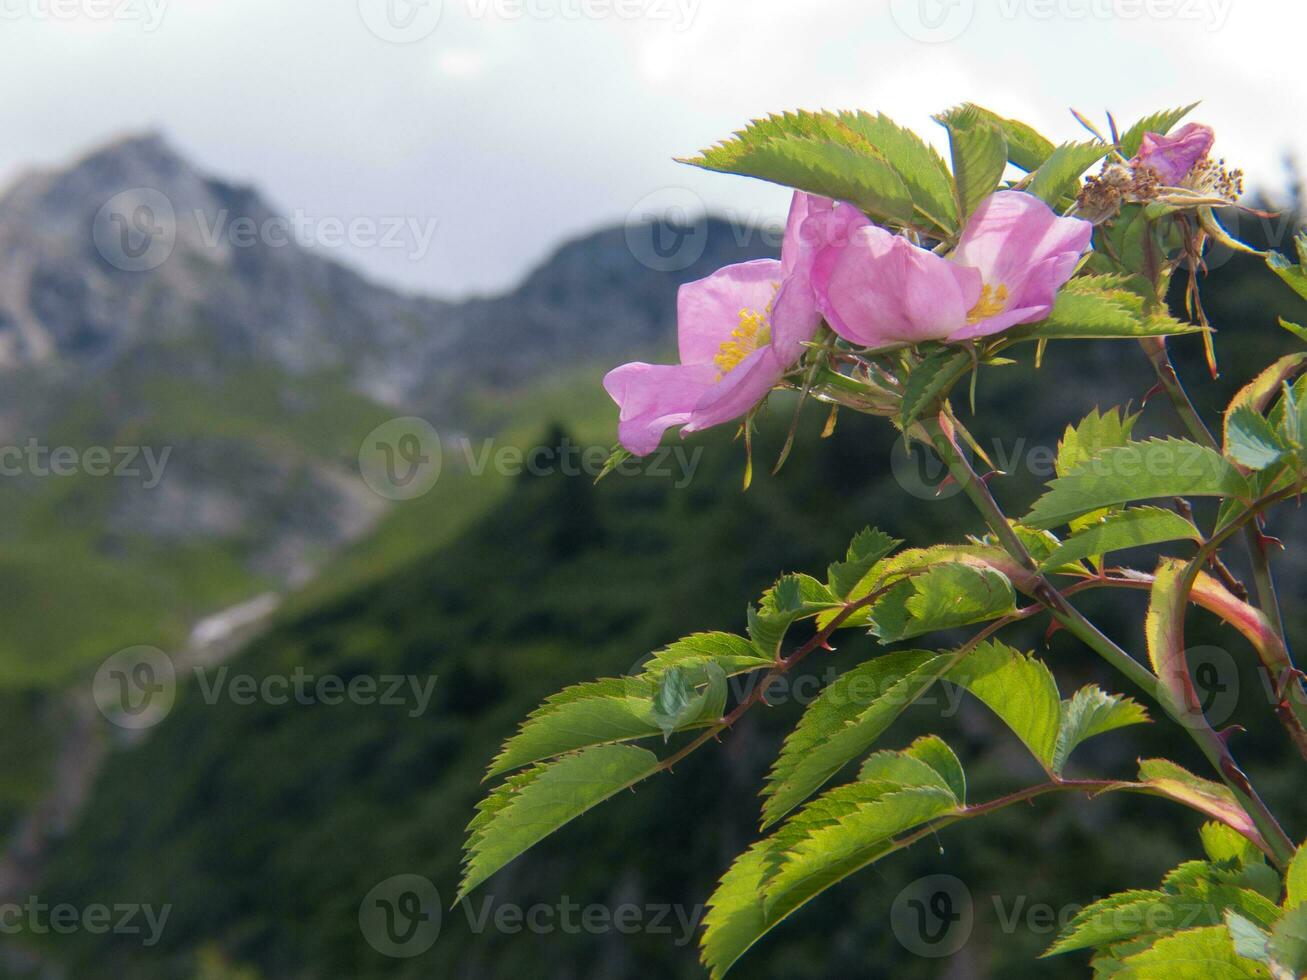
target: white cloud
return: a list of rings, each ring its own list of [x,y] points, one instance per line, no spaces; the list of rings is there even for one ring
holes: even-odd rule
[[[160,126],[210,171],[259,184],[280,207],[348,217],[402,215],[439,222],[432,254],[418,262],[382,249],[349,256],[372,273],[417,289],[453,293],[510,285],[562,238],[623,217],[636,202],[661,187],[685,186],[715,207],[745,218],[776,219],[786,207],[785,191],[758,182],[690,171],[670,160],[723,137],[755,115],[796,106],[878,108],[943,143],[930,114],[967,98],[1028,120],[1057,140],[1080,137],[1068,105],[1099,118],[1111,108],[1123,122],[1154,109],[1203,98],[1201,117],[1218,127],[1220,150],[1258,186],[1279,182],[1281,153],[1307,149],[1307,140],[1285,113],[1305,96],[1297,49],[1307,23],[1307,5],[1207,0],[758,0],[611,0],[444,0],[442,17],[430,35],[411,44],[389,44],[368,31],[355,1],[171,0],[153,32],[131,22],[57,22],[30,15],[0,23],[0,55],[9,76],[35,82],[0,105],[0,175],[33,162],[59,162],[122,130]],[[900,27],[904,17],[965,11],[972,11],[958,37],[941,44],[915,41]],[[626,14],[577,19],[575,11],[618,10]]]

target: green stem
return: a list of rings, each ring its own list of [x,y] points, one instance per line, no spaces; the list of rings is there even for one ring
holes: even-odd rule
[[[1295,850],[1293,844],[1237,764],[1224,741],[1204,720],[1198,725],[1192,717],[1178,717],[1153,674],[1082,615],[1043,575],[984,483],[936,420],[924,420],[920,424],[949,470],[1010,556],[1030,574],[1034,583],[1032,594],[1063,626],[1141,688],[1188,732],[1214,769],[1247,811],[1272,852],[1277,864],[1286,867]]]
[[[1141,344],[1161,384],[1181,421],[1195,440],[1219,453],[1223,450],[1221,446],[1194,406],[1176,372],[1164,338],[1144,338]],[[1264,543],[1256,527],[1249,525],[1244,530],[1245,540],[1252,569],[1259,607],[1270,620],[1286,650],[1289,654],[1288,641],[1273,575]]]

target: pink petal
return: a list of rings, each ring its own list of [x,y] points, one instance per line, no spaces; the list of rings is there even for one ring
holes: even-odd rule
[[[829,215],[835,208],[835,202],[827,198],[796,191],[791,202],[782,248],[782,264],[784,277],[788,277],[801,267],[810,267],[816,252],[823,243],[821,237],[814,240],[804,227],[810,217]]]
[[[1191,122],[1170,135],[1145,132],[1139,151],[1131,162],[1137,166],[1146,166],[1156,171],[1163,183],[1172,186],[1178,185],[1200,160],[1207,156],[1214,142],[1214,132],[1210,127]]]
[[[944,339],[965,324],[967,312],[979,300],[981,285],[979,273],[955,264],[881,228],[869,224],[854,231],[846,247],[829,249],[819,260],[814,271],[814,286],[831,327],[847,340],[865,346]]]
[[[721,346],[739,325],[739,313],[746,309],[761,312],[772,304],[782,278],[780,261],[764,259],[727,266],[703,279],[682,285],[678,294],[678,326],[680,358],[683,364],[710,364],[719,352]]]
[[[696,406],[708,390],[714,387],[717,371],[712,365],[655,365],[639,362],[633,362],[615,368],[606,375],[603,382],[605,389],[619,407],[619,440],[626,449],[637,456],[647,455],[655,450],[667,428],[688,422]]]
[[[774,348],[764,347],[748,355],[738,365],[702,396],[683,432],[688,433],[698,431],[743,417],[766,396],[781,379],[787,368]]]
[[[1047,204],[1030,194],[1004,190],[988,197],[974,212],[951,259],[961,265],[979,270],[984,283],[996,293],[1000,287],[1006,290],[1006,307],[1001,313],[960,329],[950,338],[957,340],[996,333],[1013,325],[1043,319],[1051,309],[1057,292],[1074,272],[1092,237],[1092,224],[1078,218],[1058,217]]]

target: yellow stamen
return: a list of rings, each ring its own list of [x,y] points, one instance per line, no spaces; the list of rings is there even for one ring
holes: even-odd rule
[[[771,339],[769,318],[771,309],[770,303],[762,313],[748,309],[742,309],[739,313],[739,324],[727,340],[722,343],[713,363],[719,368],[718,381],[735,368],[749,355],[770,343]]]
[[[1000,284],[996,289],[988,284],[984,284],[980,298],[967,316],[967,324],[973,324],[1003,312],[1006,308],[1008,297],[1006,285]]]

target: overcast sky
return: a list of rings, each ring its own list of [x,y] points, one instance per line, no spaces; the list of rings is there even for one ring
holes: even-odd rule
[[[157,128],[210,174],[256,183],[279,209],[307,219],[407,221],[398,245],[341,247],[334,253],[380,278],[418,291],[456,295],[509,287],[561,241],[675,195],[742,218],[773,222],[788,202],[784,190],[741,178],[699,173],[671,161],[723,137],[755,115],[792,107],[879,109],[925,133],[938,129],[928,116],[958,101],[973,100],[1036,125],[1056,141],[1083,136],[1066,109],[1073,105],[1098,118],[1109,108],[1125,123],[1148,111],[1202,98],[1196,117],[1216,126],[1219,152],[1260,187],[1282,183],[1282,154],[1304,149],[1302,50],[1307,4],[1291,0],[442,0],[180,0],[0,0],[0,58],[8,84],[0,109],[0,177],[7,181],[26,166],[60,164],[119,133]]]

